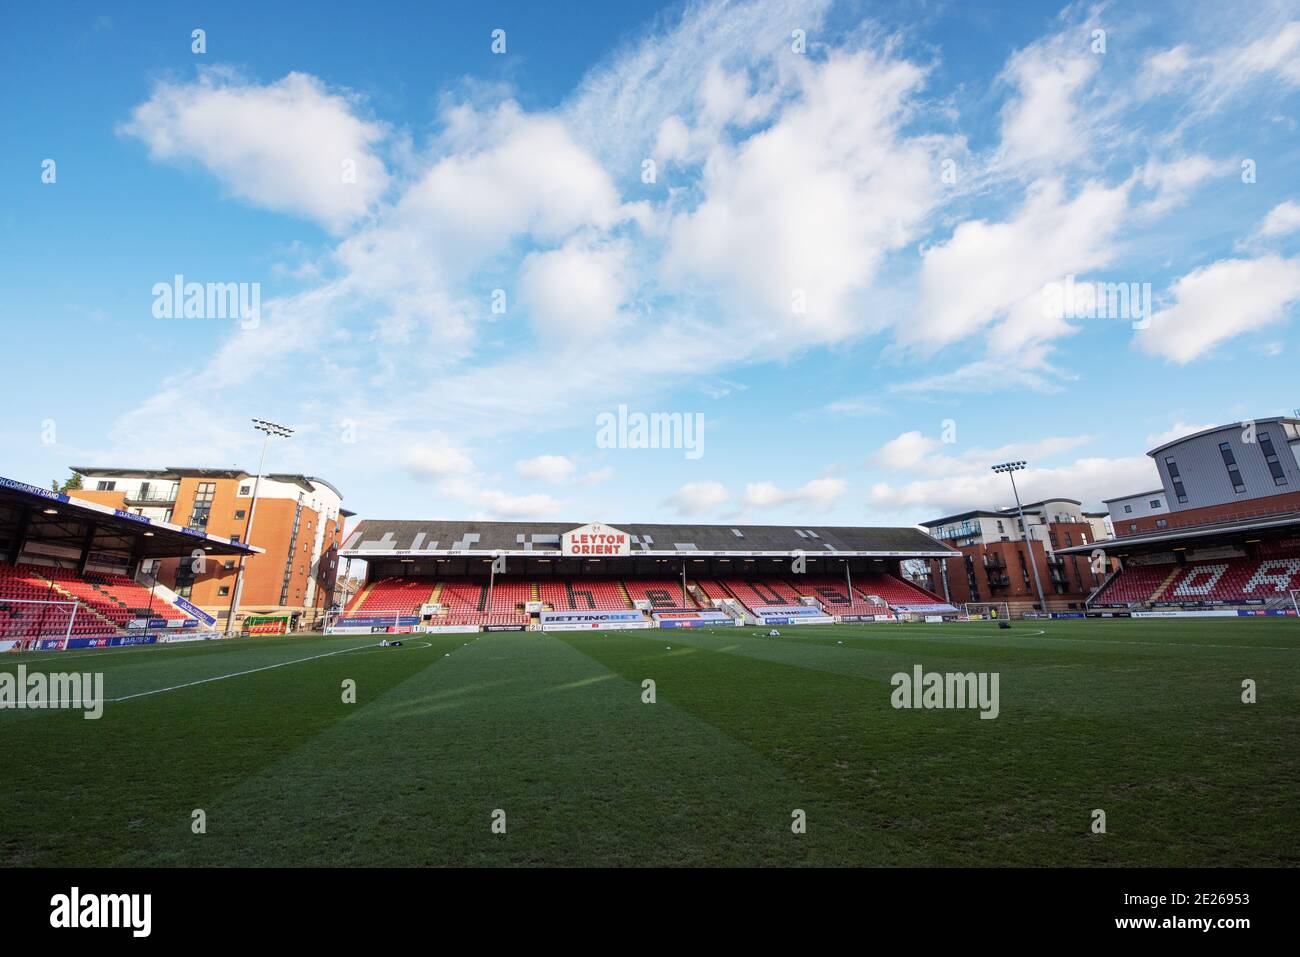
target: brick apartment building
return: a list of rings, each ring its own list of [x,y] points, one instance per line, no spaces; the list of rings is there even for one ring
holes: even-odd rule
[[[1106,512],[1083,511],[1078,500],[1057,498],[1024,505],[1027,531],[1014,508],[973,510],[921,523],[933,537],[962,552],[961,558],[927,560],[928,585],[956,605],[973,602],[1007,602],[1013,615],[1035,610],[1058,611],[1081,610],[1090,593],[1103,582],[1110,568],[1095,573],[1089,556],[1056,554],[1059,549],[1107,541]],[[1040,609],[1031,562],[1036,566],[1048,608]]]
[[[353,514],[341,507],[342,494],[324,479],[297,474],[268,474],[261,477],[251,543],[266,552],[246,559],[239,614],[295,614],[304,626],[318,620],[333,602],[344,521]],[[69,494],[130,512],[197,529],[236,541],[246,540],[255,476],[238,469],[177,468],[145,469],[75,467],[71,470],[82,477],[84,488]],[[193,560],[166,559],[145,564],[138,572],[153,577],[224,623],[228,618],[237,572],[236,559],[206,560],[195,570]]]

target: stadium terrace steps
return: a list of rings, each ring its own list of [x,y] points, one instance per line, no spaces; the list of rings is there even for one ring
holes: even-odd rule
[[[70,569],[24,564],[18,566],[0,564],[0,605],[6,600],[74,602],[79,604],[75,620],[66,606],[26,607],[15,602],[4,606],[4,615],[0,615],[0,637],[31,636],[31,628],[38,623],[47,634],[65,630],[70,619],[72,626],[71,635],[100,635],[125,629],[133,619],[189,620],[190,617],[168,603],[160,601],[147,589],[126,576],[93,572],[81,577]],[[64,629],[59,628],[51,616],[63,621]]]
[[[1147,601],[1157,601],[1160,597],[1169,587],[1178,576],[1179,572],[1179,568],[1174,566],[1169,573],[1150,595]]]
[[[1284,599],[1291,590],[1300,589],[1300,555],[1293,553],[1261,558],[1236,557],[1190,561],[1182,565],[1171,563],[1147,565],[1132,565],[1120,571],[1089,603],[1102,605],[1147,604],[1196,605],[1203,604],[1226,605],[1251,603],[1257,604]]]
[[[623,585],[633,605],[638,601],[649,602],[652,610],[674,610],[699,608],[699,604],[688,588],[684,605],[681,580],[664,580],[624,580]]]
[[[863,600],[858,596],[851,593],[846,583],[834,578],[822,577],[809,577],[803,579],[789,581],[790,586],[802,595],[816,599],[827,612],[832,615],[865,616],[889,615],[888,605]]]

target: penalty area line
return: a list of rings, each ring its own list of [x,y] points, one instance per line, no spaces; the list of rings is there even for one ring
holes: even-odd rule
[[[108,699],[112,704],[137,698],[159,694],[213,682],[247,675],[338,655],[362,649],[379,647],[379,642],[371,644],[354,646],[330,652],[233,673],[206,678],[173,686]]]

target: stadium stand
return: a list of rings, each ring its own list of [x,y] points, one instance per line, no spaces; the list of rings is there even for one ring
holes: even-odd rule
[[[863,600],[857,595],[851,595],[846,583],[837,579],[825,577],[791,580],[789,585],[801,595],[814,598],[831,614],[842,616],[867,616],[886,615],[890,612],[887,605]]]
[[[951,607],[944,599],[906,580],[887,574],[868,574],[854,577],[854,588],[864,600],[869,601],[873,596],[882,599],[892,608],[924,608],[928,606]]]
[[[143,618],[177,621],[189,620],[190,616],[150,595],[150,591],[126,576],[94,573],[81,577],[74,571],[53,566],[21,564],[17,566],[0,565],[0,603],[4,603],[3,621],[11,623],[3,637],[12,637],[38,619],[47,632],[58,632],[56,617],[65,624],[71,616],[70,609],[63,605],[51,608],[25,607],[20,602],[45,601],[77,601],[80,605],[71,633],[75,635],[111,634],[126,627],[131,620]]]
[[[1182,566],[1171,563],[1128,566],[1116,575],[1090,600],[1091,604],[1106,606],[1133,604],[1226,605],[1266,603],[1271,600],[1286,598],[1291,590],[1300,588],[1300,555],[1292,554],[1261,558],[1228,558],[1191,561]]]
[[[391,615],[411,615],[417,613],[421,604],[429,601],[434,588],[433,582],[425,579],[395,578],[385,578],[377,581],[360,591],[347,610],[349,616],[381,617]]]
[[[1115,605],[1141,604],[1149,602],[1177,568],[1171,564],[1158,565],[1147,564],[1130,566],[1112,576],[1092,598],[1091,603]]]
[[[638,601],[649,601],[652,610],[687,609],[694,609],[698,607],[693,597],[687,592],[684,604],[682,582],[678,580],[627,580],[622,583],[629,597],[634,603]]]
[[[540,599],[557,611],[580,610],[610,611],[631,609],[633,605],[620,582],[603,580],[571,580],[573,581],[539,583]]]
[[[757,607],[798,605],[802,603],[799,594],[789,585],[778,579],[755,580],[733,579],[725,579],[720,582],[724,588],[751,610]]]

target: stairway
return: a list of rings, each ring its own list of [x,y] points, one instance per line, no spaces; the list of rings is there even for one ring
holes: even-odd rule
[[[1167,577],[1146,600],[1147,605],[1157,601],[1174,580],[1185,570],[1183,565],[1175,565]]]
[[[109,632],[116,634],[119,630],[118,625],[76,596],[63,588],[56,582],[51,582],[53,590],[61,594],[70,600],[76,603],[77,615],[88,614],[103,624]]]

